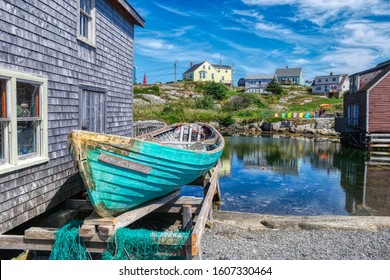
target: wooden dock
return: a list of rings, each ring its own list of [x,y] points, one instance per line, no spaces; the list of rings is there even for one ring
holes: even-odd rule
[[[220,201],[221,196],[219,186],[219,179],[220,161],[204,177],[200,178],[191,184],[201,186],[204,190],[204,196],[200,197],[180,196],[180,191],[173,192],[166,196],[153,200],[137,208],[115,217],[102,218],[95,213],[88,199],[70,199],[66,201],[64,205],[66,209],[70,210],[90,213],[87,217],[83,219],[83,223],[79,231],[79,235],[82,239],[88,252],[93,253],[102,253],[106,248],[108,239],[120,228],[127,227],[134,228],[138,224],[147,223],[149,218],[153,216],[157,216],[159,221],[169,220],[174,222],[164,224],[160,230],[169,233],[170,230],[178,229],[191,231],[179,255],[188,259],[201,259],[202,253],[201,243],[206,225],[211,225],[213,206],[213,202]],[[0,249],[7,250],[14,250],[51,251],[55,238],[55,233],[60,228],[38,227],[30,227],[24,230],[24,235],[0,235]]]

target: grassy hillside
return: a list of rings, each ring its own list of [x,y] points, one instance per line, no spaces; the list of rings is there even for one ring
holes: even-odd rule
[[[141,86],[135,86],[134,93],[135,104],[134,107],[134,121],[152,119],[164,121],[168,123],[185,122],[197,122],[195,121],[208,122],[215,121],[227,126],[235,122],[248,123],[256,121],[276,121],[275,113],[308,113],[312,113],[319,110],[321,104],[330,104],[330,107],[326,109],[328,113],[342,111],[342,99],[328,98],[309,94],[307,87],[291,86],[283,87],[283,92],[280,94],[263,95],[251,93],[245,93],[239,88],[227,88],[222,85],[213,83],[203,83],[183,82],[167,85]]]

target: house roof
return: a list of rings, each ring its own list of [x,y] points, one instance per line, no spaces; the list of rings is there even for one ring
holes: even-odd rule
[[[200,66],[207,61],[203,61],[203,62],[196,64],[195,64],[189,68],[189,69],[184,72],[184,74],[188,73],[193,72]]]
[[[319,78],[337,77],[341,77],[341,78],[340,82],[337,81],[338,84],[343,84],[344,82],[348,77],[348,75],[346,74],[338,74],[336,75],[331,75],[333,76],[328,75],[324,76],[316,76],[314,80],[314,85],[318,85],[329,84],[329,82],[321,82],[315,81]]]
[[[287,68],[277,68],[275,72],[275,75],[279,77],[296,76],[300,76],[302,72],[302,68],[289,68],[285,67]]]
[[[193,72],[199,67],[206,62],[208,61],[203,61],[203,62],[195,64],[192,66],[182,74],[186,74],[192,72]],[[220,67],[222,69],[231,69],[231,67],[227,65],[214,64],[210,64],[215,68],[219,68]]]
[[[357,74],[361,75],[366,73],[373,72],[377,70],[382,70],[382,71],[378,73],[375,77],[361,88],[357,91],[359,92],[363,92],[369,90],[382,78],[390,72],[390,60],[385,63],[378,64],[377,66],[371,69],[361,72],[357,73],[352,76],[354,76]]]
[[[367,73],[382,69],[389,65],[390,65],[390,60],[387,60],[387,61],[380,63],[376,66],[372,68],[362,71],[356,73],[349,76],[351,76],[362,75]]]
[[[320,78],[334,77],[348,75],[346,74],[334,74],[330,75],[326,75],[316,76],[315,79]]]
[[[342,74],[342,80],[341,78],[340,84],[343,84],[348,77],[348,75],[346,74]]]
[[[124,12],[131,16],[131,18],[134,22],[134,24],[140,26],[140,27],[144,27],[145,21],[131,5],[130,6],[129,0],[116,0],[112,2],[117,5],[120,9],[126,11]]]
[[[245,77],[245,80],[255,80],[268,79],[272,79],[276,76],[273,74],[255,74],[253,75],[249,75]]]

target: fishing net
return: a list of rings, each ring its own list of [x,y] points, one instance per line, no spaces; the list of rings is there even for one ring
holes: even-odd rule
[[[178,253],[189,236],[190,231],[172,231],[168,232],[160,231],[155,231],[143,229],[139,229],[119,228],[116,233],[108,239],[106,250],[101,254],[101,259],[106,260],[160,260],[177,258]],[[55,240],[49,260],[88,260],[92,259],[79,235],[79,229],[82,225],[82,221],[72,221],[56,232]]]
[[[189,237],[190,231],[182,232],[183,231],[162,232],[143,229],[135,229],[121,228],[108,240],[107,249],[102,255],[102,259],[109,260],[161,260],[174,258],[180,250],[187,239]]]
[[[91,259],[91,256],[89,255],[83,242],[79,236],[79,229],[82,225],[82,221],[75,220],[70,222],[66,225],[61,228],[56,232],[55,239],[50,256],[49,260],[86,260]]]

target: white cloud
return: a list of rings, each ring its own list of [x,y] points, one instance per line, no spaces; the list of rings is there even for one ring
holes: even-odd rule
[[[293,54],[304,55],[305,55],[310,53],[308,49],[300,46],[295,46],[292,51]]]
[[[185,61],[189,61],[198,62],[206,60],[212,62],[227,59],[224,55],[219,52],[213,51],[211,47],[206,43],[200,43],[188,42],[186,45],[181,42],[175,44],[168,42],[168,40],[146,37],[144,38],[138,38],[135,42],[135,47],[137,55],[140,55],[148,57],[155,61],[168,62],[173,62],[176,58],[181,62]]]
[[[317,64],[327,65],[328,71],[332,71],[335,73],[341,73],[352,74],[374,66],[373,63],[377,57],[376,52],[370,49],[364,48],[337,48],[337,49],[329,51],[319,58],[319,63]]]
[[[390,22],[382,22],[360,21],[351,21],[343,24],[343,28],[344,36],[338,41],[343,45],[349,47],[365,47],[370,48],[377,51],[380,56],[386,57],[390,56]]]
[[[360,16],[377,15],[390,15],[390,1],[374,0],[329,0],[325,1],[321,0],[242,0],[243,4],[258,6],[269,6],[292,5],[297,8],[296,15],[291,17],[292,20],[308,20],[320,26],[323,26],[330,21],[335,20],[339,20],[340,18]]]
[[[232,10],[232,14],[235,15],[243,16],[256,19],[257,20],[263,20],[264,18],[265,17],[258,12],[259,11],[251,10]]]
[[[299,2],[296,0],[242,0],[243,3],[250,5],[268,6],[283,5],[296,4],[294,3]]]
[[[167,42],[161,39],[149,38],[140,38],[136,40],[136,44],[146,49],[163,50],[167,50],[174,49],[175,47]]]
[[[313,62],[310,60],[302,58],[297,58],[299,59],[287,59],[288,64],[291,65],[292,68],[296,66],[296,67],[300,67],[304,65],[310,64]]]
[[[160,3],[152,2],[156,5],[162,9],[166,10],[167,11],[175,14],[178,15],[182,16],[187,17],[191,16],[191,14],[187,13],[180,9],[178,9],[172,8],[164,5],[158,4]]]
[[[196,26],[190,25],[192,26],[181,26],[181,27],[165,31],[149,30],[145,29],[138,31],[138,35],[142,36],[146,36],[148,37],[153,36],[156,38],[174,38],[181,37],[188,33],[190,31],[194,30]]]

